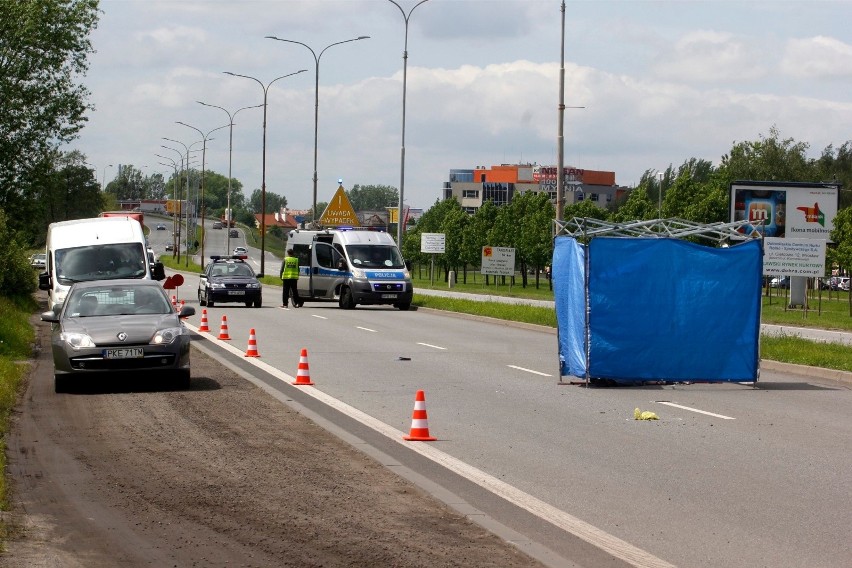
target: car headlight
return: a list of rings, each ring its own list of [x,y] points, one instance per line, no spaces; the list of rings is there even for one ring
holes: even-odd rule
[[[216,282],[211,282],[209,286],[213,289],[223,289],[226,287],[224,283]]]
[[[246,287],[246,288],[255,289],[259,288],[261,287],[260,283],[256,282],[252,283],[248,283]]]
[[[76,350],[86,348],[93,348],[97,346],[89,335],[83,333],[73,332],[62,332],[60,335],[60,339],[73,349]]]
[[[366,273],[363,269],[352,268],[351,270],[353,278],[356,279],[365,279],[366,277]]]
[[[171,343],[185,332],[182,327],[173,327],[160,330],[157,331],[151,341],[151,344],[159,345],[160,344],[167,344]]]

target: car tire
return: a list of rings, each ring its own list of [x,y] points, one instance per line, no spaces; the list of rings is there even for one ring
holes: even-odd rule
[[[191,385],[191,375],[189,370],[180,370],[176,372],[174,382],[175,380],[175,385],[178,389],[185,390],[189,389]]]
[[[198,299],[199,305],[203,307],[207,305],[207,303],[202,297],[201,290],[198,290]]]
[[[63,393],[68,392],[68,377],[58,375],[54,375],[54,389],[55,393]]]
[[[355,308],[356,304],[351,290],[348,286],[341,291],[339,303],[340,308],[349,310]]]
[[[394,307],[395,307],[401,311],[408,311],[410,308],[411,303],[399,303],[394,305]]]
[[[253,303],[253,301],[246,301],[245,303],[244,301],[245,307],[252,307]]]
[[[262,304],[262,300],[259,299],[253,302],[255,303],[253,304],[255,308],[261,308]]]

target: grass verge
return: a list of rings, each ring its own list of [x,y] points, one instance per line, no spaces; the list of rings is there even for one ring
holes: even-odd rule
[[[6,444],[10,423],[10,417],[17,400],[18,393],[30,367],[25,361],[31,359],[35,332],[29,321],[30,316],[39,309],[33,298],[10,298],[0,297],[0,320],[3,324],[0,328],[0,446],[0,469],[6,472]],[[5,510],[9,509],[8,493],[9,489],[5,475],[0,477],[0,509]],[[0,538],[5,539],[8,528],[5,523],[0,523]]]

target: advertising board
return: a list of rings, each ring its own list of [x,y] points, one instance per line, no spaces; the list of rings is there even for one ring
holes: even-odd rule
[[[515,249],[507,247],[497,247],[485,246],[482,248],[481,267],[481,274],[486,275],[499,275],[510,276],[514,275],[515,267]]]
[[[730,185],[730,207],[731,221],[750,221],[739,231],[745,235],[761,235],[767,237],[829,240],[830,233],[833,228],[833,221],[838,209],[839,186],[832,184],[819,184],[788,182],[737,181]]]

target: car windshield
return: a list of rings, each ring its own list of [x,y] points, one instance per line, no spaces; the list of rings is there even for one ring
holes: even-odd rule
[[[67,285],[76,282],[94,280],[129,278],[144,278],[147,273],[147,256],[141,243],[122,243],[118,244],[96,245],[65,249],[58,249],[55,254],[56,265],[55,270],[60,283]]]
[[[379,245],[347,245],[347,251],[352,262],[355,267],[364,268],[404,268],[403,261],[399,254],[398,250],[395,246]]]
[[[156,314],[165,314],[174,313],[174,310],[163,292],[154,286],[110,286],[106,284],[101,287],[74,290],[66,301],[67,308],[65,317],[90,317],[116,315]]]
[[[231,276],[250,277],[254,277],[254,273],[250,267],[244,264],[221,264],[217,264],[212,267],[212,276]]]

